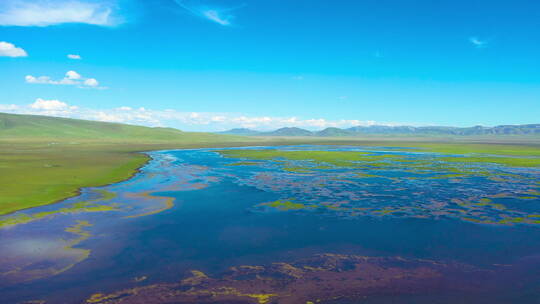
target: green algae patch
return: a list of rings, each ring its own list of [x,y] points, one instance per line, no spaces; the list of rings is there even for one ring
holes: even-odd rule
[[[529,196],[520,196],[516,197],[517,199],[528,200],[533,200],[537,199],[537,197]]]
[[[514,167],[536,167],[540,166],[540,158],[510,157],[503,157],[481,156],[465,156],[463,157],[441,157],[439,160],[447,162],[456,163],[490,163]]]
[[[100,189],[101,190],[96,190],[103,196],[95,200],[75,203],[67,207],[61,208],[56,210],[40,212],[33,214],[26,214],[24,213],[11,216],[6,216],[0,219],[0,228],[22,224],[24,224],[58,214],[66,214],[86,212],[97,212],[116,211],[118,210],[115,204],[107,205],[96,204],[95,202],[114,199],[117,195],[115,193]]]
[[[113,192],[103,189],[96,189],[95,191],[99,193],[101,196],[101,197],[99,200],[107,201],[105,200],[111,200],[117,197],[117,193]]]
[[[204,272],[196,270],[192,270],[191,272],[192,276],[182,280],[181,282],[182,284],[195,285],[199,285],[209,278],[208,277]]]
[[[391,214],[397,212],[401,211],[400,210],[388,209],[383,209],[381,210],[377,210],[373,211],[373,214],[376,215],[383,216]]]
[[[402,156],[390,154],[378,155],[374,155],[368,152],[346,151],[295,151],[273,150],[249,150],[226,150],[216,151],[225,157],[234,158],[240,158],[256,160],[278,160],[280,159],[302,161],[311,161],[320,164],[330,164],[339,167],[349,167],[354,166],[354,162],[368,162],[386,160],[390,160],[402,158]]]
[[[90,256],[91,250],[78,247],[81,243],[92,236],[90,232],[85,229],[92,226],[91,222],[79,220],[64,228],[64,232],[51,239],[47,239],[50,246],[48,249],[44,250],[37,249],[33,247],[36,253],[31,258],[20,261],[13,259],[11,264],[7,259],[9,264],[8,269],[4,268],[7,272],[0,273],[0,276],[4,282],[23,283],[46,278],[57,275],[66,271]]]
[[[259,162],[254,162],[244,161],[240,161],[242,162],[237,162],[225,165],[228,166],[252,166],[261,165],[261,163]]]
[[[540,191],[531,190],[526,193],[528,194],[538,196],[540,196]]]
[[[9,226],[15,226],[15,225],[27,223],[32,221],[35,220],[33,217],[26,214],[17,214],[19,215],[12,216],[5,218],[0,219],[0,228],[6,227]]]
[[[461,178],[466,176],[466,174],[450,173],[452,174],[445,174],[428,177],[428,179],[448,179]]]
[[[442,142],[438,143],[429,143],[423,142],[411,143],[404,142],[400,143],[386,143],[386,145],[391,146],[417,148],[426,151],[444,154],[459,154],[463,155],[470,154],[481,154],[507,156],[525,156],[540,157],[540,146],[532,144],[512,144],[474,143],[446,143]]]
[[[282,211],[296,210],[300,210],[310,208],[315,208],[318,206],[314,205],[307,205],[300,203],[295,203],[289,200],[278,200],[276,201],[262,204],[262,205],[278,209]]]
[[[371,174],[363,173],[355,173],[356,177],[361,178],[380,178],[381,176]]]
[[[146,192],[138,194],[137,196],[143,197],[149,199],[159,199],[163,200],[163,207],[140,214],[131,215],[123,217],[126,219],[130,218],[134,218],[152,215],[157,214],[170,209],[174,207],[174,199],[173,197],[161,196],[156,196],[152,194],[152,192],[148,191],[150,192]]]
[[[288,172],[297,173],[309,173],[313,172],[313,171],[303,167],[286,167],[281,170],[283,170]]]

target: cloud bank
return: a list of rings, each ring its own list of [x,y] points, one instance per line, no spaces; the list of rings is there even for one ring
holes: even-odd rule
[[[164,110],[155,110],[143,108],[134,108],[126,106],[108,109],[94,109],[74,106],[60,100],[52,99],[37,98],[33,103],[26,105],[0,104],[0,111],[11,113],[24,114],[44,115],[112,122],[124,123],[156,127],[176,127],[181,129],[213,131],[221,131],[238,127],[262,130],[271,130],[283,127],[298,127],[315,130],[331,127],[338,127],[343,128],[361,125],[374,125],[375,121],[347,120],[329,120],[321,118],[314,118],[306,119],[295,117],[252,116],[232,113],[220,113],[198,112],[180,111],[168,109]]]
[[[121,18],[115,15],[116,3],[112,0],[43,0],[2,0],[0,3],[0,26],[36,26],[41,27],[69,23],[77,23],[104,26],[113,26],[122,22]]]
[[[17,47],[13,44],[8,42],[0,41],[0,56],[11,57],[28,57],[27,53],[24,49]]]

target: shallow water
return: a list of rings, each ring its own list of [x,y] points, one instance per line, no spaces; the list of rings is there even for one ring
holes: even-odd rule
[[[470,267],[484,271],[489,284],[479,286],[472,291],[445,285],[435,292],[420,288],[412,294],[399,292],[385,293],[383,288],[369,293],[369,297],[336,300],[328,303],[476,303],[540,303],[540,225],[515,222],[496,222],[502,219],[517,218],[540,213],[540,196],[527,194],[537,188],[540,171],[535,169],[504,168],[485,164],[478,170],[489,171],[491,175],[430,179],[435,173],[396,169],[388,166],[378,170],[362,169],[364,173],[376,173],[377,177],[359,178],[348,168],[314,169],[309,172],[287,172],[282,162],[263,161],[255,165],[231,165],[245,160],[225,158],[211,149],[152,152],[153,160],[131,180],[101,188],[116,196],[100,201],[102,194],[91,188],[83,190],[81,196],[56,204],[18,213],[33,214],[69,207],[75,203],[91,201],[98,205],[114,206],[115,210],[98,212],[67,212],[0,229],[0,296],[3,304],[32,300],[45,300],[49,303],[81,303],[95,292],[109,293],[122,289],[164,282],[177,282],[196,269],[212,276],[219,276],[230,267],[242,265],[267,265],[277,262],[293,263],[322,253],[432,261],[443,264],[460,265],[452,276],[452,282],[466,281]],[[393,153],[409,158],[434,160],[432,153],[398,152],[388,148],[365,148],[375,154]],[[315,207],[287,210],[269,207],[269,201],[290,200]],[[489,196],[494,203],[506,206],[498,209],[488,206],[471,206],[455,200],[475,200]],[[293,150],[340,150],[363,151],[359,148],[339,147],[302,146],[278,148]],[[494,180],[487,177],[512,175],[513,182]],[[500,193],[511,193],[515,196],[492,197]],[[397,206],[399,211],[381,212]],[[301,162],[294,165],[310,166]]]

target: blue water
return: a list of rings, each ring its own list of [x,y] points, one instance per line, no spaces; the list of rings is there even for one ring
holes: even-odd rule
[[[503,280],[497,293],[474,295],[385,295],[369,299],[368,303],[448,303],[462,298],[463,303],[479,303],[488,299],[492,303],[506,303],[518,300],[522,303],[538,303],[540,275],[538,258],[540,251],[540,225],[488,225],[469,222],[453,216],[419,216],[405,213],[384,217],[361,215],[353,216],[346,212],[333,213],[321,208],[314,210],[280,211],[257,208],[261,203],[302,196],[304,200],[315,200],[319,194],[331,199],[336,192],[321,193],[304,187],[323,175],[301,175],[280,171],[279,165],[269,162],[256,166],[227,166],[239,160],[224,158],[210,149],[151,152],[153,160],[131,180],[102,188],[117,194],[117,198],[100,203],[117,205],[119,211],[92,213],[63,214],[0,230],[0,298],[3,303],[15,303],[25,300],[46,300],[50,303],[79,303],[97,291],[104,293],[153,283],[178,281],[190,270],[197,269],[210,274],[218,274],[229,267],[239,265],[260,265],[281,261],[293,261],[321,253],[331,253],[428,259],[444,262],[457,262],[485,268],[503,264],[527,270],[515,273],[520,284]],[[358,202],[369,206],[379,203],[408,205],[409,200],[434,197],[439,200],[467,192],[521,189],[519,185],[490,185],[480,177],[456,185],[447,180],[426,181],[413,179],[407,184],[400,184],[401,190],[389,191],[390,181],[384,178],[370,178],[340,189],[355,193],[376,193],[391,195]],[[278,174],[280,182],[289,179],[302,180],[302,188],[286,187],[273,191],[254,181],[255,174]],[[88,221],[93,226],[83,228],[92,235],[66,252],[65,242],[78,237],[64,230],[79,220]],[[94,189],[84,189],[81,196],[23,213],[53,210],[98,197]],[[540,199],[521,200],[502,198],[505,205],[512,205],[518,212],[540,213]],[[37,275],[32,269],[60,269],[71,263],[70,268],[53,275]],[[538,181],[538,172],[513,169],[513,173]],[[379,173],[388,176],[417,176],[413,173],[395,172]],[[165,207],[166,198],[174,198],[174,207],[150,214]],[[88,258],[76,260],[82,254],[75,249],[90,249]],[[328,149],[327,147],[289,147],[285,149]],[[340,186],[327,179],[329,190]],[[148,277],[144,282],[135,282],[134,277]],[[411,151],[410,157],[429,157]],[[17,276],[12,275],[14,268],[20,272]],[[154,198],[145,197],[143,193],[150,193]]]

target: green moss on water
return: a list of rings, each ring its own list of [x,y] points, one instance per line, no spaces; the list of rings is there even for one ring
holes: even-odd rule
[[[500,221],[500,223],[506,223],[504,224],[515,223],[522,223],[527,219],[523,217],[515,217],[513,218],[507,218],[503,220]]]
[[[324,170],[333,169],[333,167],[332,166],[324,165],[316,165],[318,166],[309,167],[312,169],[320,170]]]
[[[0,228],[15,225],[24,224],[51,216],[61,214],[67,214],[85,212],[102,212],[118,210],[114,204],[106,205],[96,204],[96,202],[114,199],[117,195],[115,193],[105,190],[100,189],[95,191],[100,192],[101,197],[95,200],[75,203],[67,207],[61,208],[56,210],[40,212],[28,215],[24,213],[0,218]]]
[[[15,225],[27,223],[35,219],[33,217],[26,214],[18,214],[18,215],[0,219],[0,228],[8,226],[13,226]]]
[[[250,166],[259,165],[262,163],[258,162],[254,162],[242,161],[241,162],[237,162],[229,164],[226,165],[228,166]]]
[[[281,211],[296,210],[300,210],[310,208],[315,208],[318,206],[314,205],[308,205],[300,203],[295,203],[289,200],[279,200],[272,202],[263,204],[263,205],[281,210]]]
[[[363,173],[356,173],[356,177],[363,178],[377,178],[382,176],[380,176],[371,174]]]
[[[384,160],[390,160],[402,158],[402,156],[390,154],[378,155],[373,155],[367,152],[347,151],[292,151],[268,149],[269,150],[249,150],[226,150],[216,151],[225,157],[250,159],[255,160],[278,160],[280,159],[302,161],[311,161],[319,165],[324,164],[329,164],[338,167],[354,167],[356,162],[368,162]]]
[[[380,210],[376,210],[372,212],[377,215],[382,216],[388,215],[399,211],[400,210],[388,209],[384,209]]]
[[[405,143],[388,143],[387,146],[396,146],[417,148],[421,150],[446,154],[459,154],[463,155],[470,154],[479,154],[507,156],[533,156],[540,157],[540,147],[536,144],[525,145],[523,144],[502,144],[484,143],[480,144],[474,143],[446,143],[442,142],[438,143],[429,143],[425,142],[409,143],[403,142]]]
[[[117,194],[114,192],[109,191],[104,189],[96,189],[95,191],[99,193],[101,196],[100,200],[104,201],[111,200],[117,197]]]
[[[288,172],[297,173],[308,173],[313,172],[313,171],[303,167],[286,167],[281,170],[283,170]]]
[[[462,217],[462,221],[463,220],[476,223],[484,223],[486,222],[480,219],[466,217]]]
[[[466,176],[466,174],[460,173],[461,174],[455,173],[451,173],[453,174],[444,174],[428,177],[428,179],[446,179],[461,178]]]
[[[466,156],[462,157],[441,157],[440,160],[442,161],[454,163],[490,163],[508,166],[517,167],[536,167],[540,166],[540,158],[526,157],[509,157],[477,156]]]

